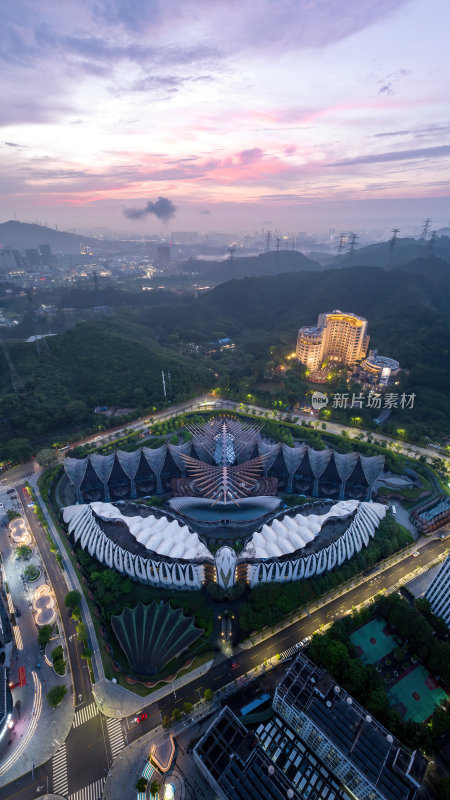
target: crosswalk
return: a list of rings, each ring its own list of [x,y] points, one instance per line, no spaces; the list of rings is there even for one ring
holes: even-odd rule
[[[21,485],[25,484],[30,477],[32,477],[33,473],[28,474],[30,475],[26,475],[20,478],[9,480],[4,478],[4,483],[2,484],[2,488],[7,489],[14,489]]]
[[[144,777],[148,782],[152,776],[154,771],[154,768],[149,761],[147,763],[142,773],[142,777]]]
[[[63,744],[52,759],[53,794],[66,796],[68,792],[67,760],[66,744]]]
[[[299,645],[297,644],[280,653],[280,660],[285,660],[293,655],[298,653],[300,649]]]
[[[102,796],[103,792],[103,788],[106,781],[106,777],[103,777],[83,788],[73,793],[68,796],[68,800],[100,800]]]
[[[123,748],[124,746],[124,740],[122,726],[120,720],[111,718],[107,718],[106,721],[112,757],[114,759]]]
[[[91,719],[99,713],[97,705],[94,701],[90,704],[82,708],[78,709],[75,713],[73,724],[73,727],[77,727]]]

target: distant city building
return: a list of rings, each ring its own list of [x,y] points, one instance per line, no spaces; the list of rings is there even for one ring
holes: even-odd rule
[[[257,797],[272,800],[315,798],[330,800],[413,800],[420,788],[427,762],[418,752],[411,753],[341,688],[328,673],[317,667],[301,654],[285,674],[276,689],[273,706],[276,715],[249,731],[251,715],[241,720],[226,706],[215,719],[194,749],[194,760],[221,800],[253,800]]]
[[[354,365],[364,358],[367,351],[369,340],[367,333],[367,320],[354,314],[334,310],[332,313],[320,313],[316,327],[306,326],[299,329],[298,334],[296,355],[298,360],[312,370],[319,369],[324,360],[330,360],[350,366]]]
[[[379,355],[377,350],[371,350],[367,359],[361,365],[361,379],[365,382],[369,382],[381,386],[387,386],[390,381],[399,373],[400,369],[399,362],[391,358]]]
[[[158,245],[157,248],[157,260],[158,266],[162,268],[169,266],[170,262],[170,247],[167,245]]]
[[[432,610],[434,614],[441,617],[450,628],[450,556],[448,556],[435,576],[425,594],[425,598],[429,601]]]
[[[30,265],[34,266],[36,265],[40,265],[41,263],[41,257],[39,251],[36,249],[26,249],[25,252],[26,258]]]

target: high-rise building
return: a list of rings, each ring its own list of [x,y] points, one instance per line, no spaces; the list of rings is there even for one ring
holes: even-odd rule
[[[306,326],[299,329],[297,343],[297,359],[311,370],[317,370],[326,359],[335,361],[351,367],[365,357],[368,348],[369,338],[367,334],[367,320],[355,314],[334,310],[333,312],[319,314],[317,326],[313,327]]]
[[[307,798],[322,798],[331,800],[414,800],[421,785],[427,765],[425,758],[416,751],[411,753],[335,682],[331,675],[316,666],[303,655],[299,655],[278,684],[272,704],[274,715],[268,719],[253,713],[254,701],[240,710],[240,720],[227,706],[217,716],[194,748],[194,761],[221,800],[253,800],[258,797],[267,800],[303,800]],[[267,702],[263,695],[258,702]]]
[[[448,556],[433,579],[425,594],[425,598],[429,601],[432,610],[434,614],[441,617],[450,628],[450,556]]]

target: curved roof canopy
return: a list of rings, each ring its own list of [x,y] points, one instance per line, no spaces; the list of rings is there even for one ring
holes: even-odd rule
[[[195,627],[193,618],[184,617],[182,609],[174,609],[167,603],[153,601],[150,605],[139,604],[130,610],[127,606],[119,616],[111,616],[111,622],[114,633],[133,671],[141,675],[152,675],[161,671],[166,664],[185,650],[202,635],[203,631]]]

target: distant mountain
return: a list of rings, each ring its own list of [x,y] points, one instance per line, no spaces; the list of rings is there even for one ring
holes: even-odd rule
[[[281,250],[277,252],[269,252],[254,256],[230,258],[224,261],[206,261],[189,260],[183,264],[183,271],[188,272],[195,272],[206,278],[216,281],[227,281],[235,278],[254,277],[269,275],[274,275],[284,272],[295,272],[317,270],[323,269],[319,263],[307,257],[302,252]]]
[[[417,258],[427,258],[434,255],[444,259],[450,260],[450,238],[446,236],[436,236],[432,241],[430,237],[427,241],[411,238],[397,238],[393,249],[390,241],[369,245],[355,250],[353,256],[347,253],[338,258],[335,263],[335,267],[370,266],[376,266],[388,269],[394,269]]]
[[[60,231],[40,225],[19,222],[14,220],[10,220],[0,224],[0,244],[6,247],[22,250],[29,248],[37,248],[41,245],[45,244],[50,245],[54,253],[80,253],[80,244],[91,244],[97,240],[63,231]]]

